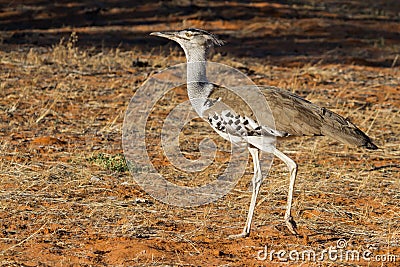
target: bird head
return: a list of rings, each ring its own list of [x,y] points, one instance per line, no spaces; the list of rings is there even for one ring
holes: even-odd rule
[[[204,30],[192,28],[182,30],[178,31],[166,32],[154,32],[149,35],[157,36],[169,39],[174,41],[178,43],[184,50],[187,55],[189,51],[206,50],[211,47],[215,45],[219,46],[224,44],[224,42],[216,37],[216,36]]]

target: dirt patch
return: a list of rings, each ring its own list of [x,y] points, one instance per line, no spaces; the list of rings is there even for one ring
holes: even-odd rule
[[[395,255],[400,262],[399,222],[400,116],[399,66],[400,36],[398,1],[325,1],[319,4],[314,1],[276,1],[272,3],[258,3],[215,1],[211,4],[200,1],[172,1],[152,3],[145,1],[110,1],[94,4],[90,1],[48,3],[33,1],[1,2],[0,25],[0,133],[1,137],[0,168],[0,257],[2,266],[207,266],[266,266],[272,263],[332,266],[341,264],[397,266],[389,255]],[[244,224],[251,194],[248,189],[253,167],[249,160],[244,176],[230,193],[218,201],[204,206],[187,209],[162,204],[145,193],[136,183],[124,162],[121,141],[124,112],[136,90],[152,73],[185,61],[181,50],[171,42],[148,36],[151,31],[197,27],[212,31],[227,41],[227,45],[215,49],[212,60],[243,70],[256,84],[267,84],[285,88],[347,117],[373,138],[380,149],[373,152],[340,144],[327,138],[305,137],[281,143],[279,147],[299,164],[298,182],[295,190],[294,215],[301,237],[290,236],[283,222],[289,175],[284,164],[276,160],[262,188],[250,237],[242,240],[229,240],[226,236],[240,232]],[[180,141],[181,148],[189,160],[199,157],[198,143],[206,137],[215,140],[219,149],[214,164],[193,176],[180,174],[161,152],[156,129],[148,137],[148,149],[154,166],[172,181],[200,185],[215,177],[224,168],[226,143],[199,121],[193,121],[185,128]],[[371,260],[290,260],[286,263],[270,250],[321,252],[344,241],[347,248],[361,253],[370,249],[374,256]],[[165,100],[161,100],[148,125],[149,131],[159,125],[169,109],[187,100],[184,88],[178,88]]]

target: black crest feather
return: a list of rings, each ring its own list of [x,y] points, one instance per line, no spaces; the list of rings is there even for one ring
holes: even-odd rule
[[[209,36],[213,44],[216,45],[221,46],[225,44],[225,42],[217,37],[217,36],[211,33],[201,29],[193,28],[188,28],[184,30],[187,31],[188,31],[200,33],[205,35]]]

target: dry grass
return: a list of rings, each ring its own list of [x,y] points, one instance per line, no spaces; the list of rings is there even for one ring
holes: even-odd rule
[[[213,60],[243,69],[258,84],[269,84],[286,88],[348,117],[375,140],[380,150],[368,151],[343,145],[326,138],[303,138],[290,140],[278,145],[299,164],[298,182],[295,189],[294,215],[302,237],[298,238],[289,235],[284,226],[283,219],[288,183],[288,173],[284,164],[276,160],[262,188],[254,220],[254,227],[250,238],[234,241],[226,239],[227,235],[239,232],[244,224],[251,194],[248,190],[252,169],[250,161],[244,176],[233,191],[217,202],[199,207],[186,209],[165,205],[153,199],[139,188],[121,160],[121,136],[124,112],[136,88],[142,84],[152,72],[184,61],[182,53],[175,48],[167,52],[156,50],[149,53],[138,50],[83,48],[78,47],[80,36],[75,33],[50,47],[34,47],[0,51],[0,133],[1,137],[0,146],[0,263],[4,266],[22,265],[67,266],[119,265],[146,266],[232,266],[269,264],[256,259],[257,252],[266,245],[276,250],[328,249],[340,238],[347,239],[350,248],[361,250],[369,244],[377,245],[379,253],[400,255],[400,211],[399,198],[400,158],[399,69],[317,61],[311,64],[274,65],[262,59],[215,54]],[[193,122],[187,129],[181,141],[183,150],[190,156],[197,153],[195,142],[205,137],[216,139],[216,135],[208,134],[206,129]],[[214,177],[221,167],[224,154],[220,153],[220,161],[198,175],[199,179]],[[155,149],[149,152],[160,170],[172,168]],[[185,100],[184,91],[176,91],[175,104]],[[261,24],[247,27],[248,33],[257,34]],[[158,117],[155,109],[154,119],[164,116],[163,112],[173,107],[166,103]],[[335,262],[325,260],[317,265],[336,266]],[[290,28],[290,20],[276,26]],[[358,262],[347,262],[347,266],[356,266]],[[228,145],[218,138],[222,148]],[[147,141],[157,143],[157,138],[151,138]],[[310,267],[318,263],[306,262]]]
[[[321,64],[296,68],[268,67],[258,63],[252,70],[259,83],[268,83],[287,88],[297,88],[296,92],[349,117],[375,139],[381,150],[370,152],[337,144],[325,138],[303,138],[281,144],[282,148],[300,164],[294,211],[301,233],[307,238],[300,242],[287,234],[282,222],[288,179],[288,174],[282,162],[275,163],[262,190],[256,213],[252,237],[244,242],[228,241],[225,237],[240,230],[244,222],[250,195],[248,181],[251,175],[251,165],[234,191],[216,203],[187,210],[164,205],[153,200],[137,187],[131,176],[119,161],[121,152],[120,138],[124,111],[135,87],[142,82],[155,66],[162,66],[167,61],[179,61],[175,54],[160,62],[152,55],[140,55],[141,60],[148,63],[148,67],[132,67],[132,60],[139,55],[135,52],[82,50],[76,48],[73,37],[66,43],[62,41],[50,49],[33,49],[2,54],[2,123],[3,134],[1,154],[1,226],[3,230],[1,252],[4,265],[17,257],[28,263],[38,262],[34,253],[38,251],[47,257],[46,262],[53,264],[61,258],[65,261],[104,262],[123,263],[113,258],[116,253],[131,264],[144,263],[155,265],[180,259],[182,264],[191,257],[200,263],[202,255],[226,254],[234,260],[244,257],[255,261],[256,249],[266,244],[275,248],[325,248],[339,238],[347,238],[354,248],[373,243],[383,251],[399,252],[399,159],[398,144],[399,116],[398,95],[391,92],[394,82],[398,82],[398,70]],[[144,242],[142,251],[128,249],[124,242],[135,244]],[[201,132],[192,129],[191,138],[201,138]],[[148,259],[147,249],[153,251],[153,260]],[[105,240],[103,249],[96,240]],[[213,171],[207,170],[202,176],[212,175]],[[267,72],[270,79],[262,77]]]

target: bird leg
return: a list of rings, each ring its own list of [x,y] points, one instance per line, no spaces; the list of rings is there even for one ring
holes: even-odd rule
[[[262,175],[260,166],[259,155],[259,149],[252,147],[248,148],[251,154],[253,160],[254,170],[254,174],[252,178],[252,184],[253,186],[252,191],[252,195],[246,223],[242,233],[234,235],[230,235],[229,238],[233,239],[235,238],[239,238],[246,237],[248,236],[250,232],[251,224],[255,208],[257,196],[262,182]]]
[[[289,189],[288,190],[287,205],[285,214],[284,219],[287,227],[292,234],[297,235],[298,235],[297,231],[296,230],[296,224],[291,215],[291,211],[293,198],[293,194],[294,188],[297,172],[297,165],[293,160],[277,149],[274,150],[274,155],[278,157],[280,159],[286,164],[289,169],[290,175]]]

